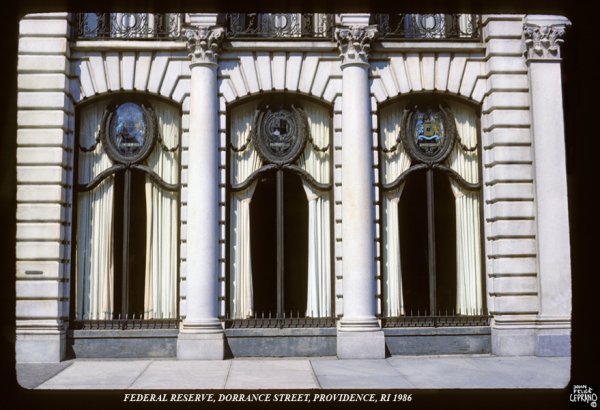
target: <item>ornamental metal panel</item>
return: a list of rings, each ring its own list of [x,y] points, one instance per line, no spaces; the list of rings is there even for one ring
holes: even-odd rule
[[[132,102],[126,102],[122,104],[109,106],[105,113],[100,134],[104,146],[109,157],[113,162],[127,164],[138,163],[144,160],[152,150],[155,141],[156,119],[153,109],[148,105],[142,105]]]
[[[300,108],[293,105],[288,106],[284,105],[274,106],[266,105],[260,108],[254,127],[253,137],[253,144],[262,160],[266,163],[271,163],[280,165],[293,163],[297,159],[304,149],[307,139],[308,126],[307,121]]]
[[[439,163],[445,160],[450,153],[454,144],[456,137],[456,128],[454,120],[450,111],[441,104],[436,106],[425,104],[414,105],[411,109],[406,109],[403,118],[403,123],[400,135],[403,145],[413,159],[423,163],[430,164]]]

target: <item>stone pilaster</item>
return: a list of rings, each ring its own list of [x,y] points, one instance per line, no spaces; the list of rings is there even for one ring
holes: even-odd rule
[[[186,285],[186,316],[181,325],[177,346],[177,357],[181,359],[224,359],[224,333],[218,315],[218,262],[219,254],[218,233],[219,205],[218,152],[219,142],[217,76],[217,60],[219,48],[224,36],[224,28],[202,26],[186,28],[185,35],[188,41],[191,76],[189,141],[187,245],[188,249]]]
[[[563,117],[560,46],[566,28],[570,23],[566,18],[557,16],[528,15],[525,20],[524,31],[527,64],[529,71],[536,195],[539,301],[539,309],[536,328],[536,356],[564,356],[570,354],[571,287],[570,247],[569,236],[567,188],[565,162],[564,122]]]
[[[369,26],[353,26],[337,30],[336,35],[341,53],[342,86],[342,201],[344,205],[342,211],[343,291],[343,302],[344,314],[339,326],[337,346],[337,353],[339,358],[385,358],[385,345],[384,336],[376,316],[376,252],[375,247],[373,167],[371,124],[371,103],[368,74],[369,70],[368,55],[371,43],[376,36],[376,28]]]
[[[65,321],[68,317],[71,250],[71,229],[74,109],[69,89],[69,47],[70,17],[68,13],[27,14],[19,23],[20,32],[18,66],[17,161],[16,298],[16,362],[21,363],[43,363],[58,362],[64,359],[66,348],[66,330]]]

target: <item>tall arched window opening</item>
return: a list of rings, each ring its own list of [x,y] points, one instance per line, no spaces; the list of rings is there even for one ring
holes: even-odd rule
[[[333,316],[332,304],[331,213],[331,157],[332,149],[330,145],[331,119],[329,110],[319,104],[280,96],[272,96],[261,101],[252,101],[235,107],[230,111],[229,224],[229,317],[233,320],[303,318],[327,318]]]
[[[118,319],[177,319],[177,305],[179,174],[179,110],[166,103],[132,95],[87,104],[79,109],[76,179],[77,183],[76,223],[74,229],[76,258],[74,292],[74,321],[109,321],[120,327]]]
[[[422,97],[390,105],[380,111],[380,141],[382,162],[383,254],[384,290],[383,317],[394,318],[421,316],[436,317],[484,316],[483,279],[480,216],[481,188],[479,164],[478,119],[476,111],[466,104],[432,97]]]

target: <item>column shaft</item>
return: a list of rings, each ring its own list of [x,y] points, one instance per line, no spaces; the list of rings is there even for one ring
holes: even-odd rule
[[[344,316],[342,326],[348,325],[354,328],[364,326],[368,328],[379,327],[376,318],[375,282],[376,270],[375,265],[373,167],[370,97],[368,85],[368,64],[364,63],[343,64],[342,145],[342,214],[344,285]]]

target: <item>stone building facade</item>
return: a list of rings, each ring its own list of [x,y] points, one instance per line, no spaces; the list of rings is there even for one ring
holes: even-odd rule
[[[27,15],[20,21],[18,72],[16,302],[17,362],[57,362],[69,357],[165,357],[222,359],[227,356],[285,356],[336,355],[341,358],[382,358],[390,354],[492,353],[498,355],[570,356],[571,285],[560,49],[568,19],[548,15],[190,14],[173,15],[48,13]]]

